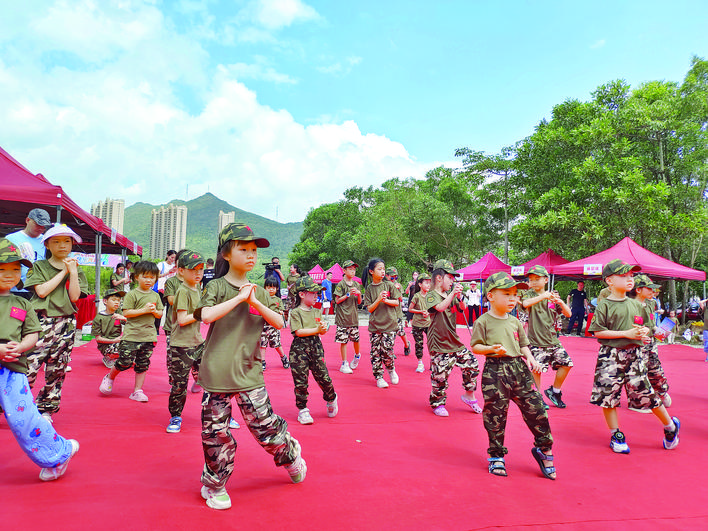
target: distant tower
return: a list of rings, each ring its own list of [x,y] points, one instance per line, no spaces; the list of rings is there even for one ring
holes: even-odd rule
[[[91,210],[91,214],[102,219],[108,227],[115,229],[119,234],[123,234],[125,201],[122,199],[112,199],[106,198],[105,202],[100,201],[96,204],[92,205]]]
[[[170,204],[166,207],[162,207],[152,210],[151,217],[150,254],[150,259],[164,259],[167,251],[171,249],[178,250],[185,247],[186,238],[187,206],[175,206]]]
[[[220,210],[219,212],[218,231],[219,233],[227,224],[235,222],[235,211],[230,212],[226,213]]]

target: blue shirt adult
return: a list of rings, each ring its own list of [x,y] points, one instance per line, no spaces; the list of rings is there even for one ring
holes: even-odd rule
[[[37,208],[30,211],[26,219],[26,225],[24,229],[6,235],[6,238],[16,246],[20,255],[33,263],[38,260],[45,259],[45,247],[43,241],[43,234],[47,228],[52,225],[49,215],[45,210]],[[24,284],[28,270],[23,264],[21,274],[21,280]],[[19,290],[13,287],[12,291],[23,295],[30,294],[26,289]]]
[[[321,284],[324,289],[322,291],[323,296],[323,300],[328,301],[332,301],[332,284],[331,280],[328,279],[330,278],[325,278],[322,282],[322,284]]]

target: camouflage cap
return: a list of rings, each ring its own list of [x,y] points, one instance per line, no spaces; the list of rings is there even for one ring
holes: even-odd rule
[[[206,261],[200,253],[188,250],[180,255],[178,262],[178,267],[188,269],[193,269],[200,264],[205,264]]]
[[[661,286],[655,283],[645,274],[640,274],[634,277],[635,284],[635,288],[641,288],[645,287],[653,289],[661,288],[659,287]]]
[[[353,267],[357,268],[359,267],[358,264],[357,264],[351,260],[347,260],[342,264],[342,268],[345,269],[349,267]]]
[[[5,238],[0,238],[0,264],[4,264],[18,262],[27,267],[32,269],[32,262],[24,258],[19,254],[19,250],[17,246]]]
[[[484,283],[483,288],[485,295],[495,289],[507,289],[515,287],[522,289],[528,289],[528,284],[524,282],[517,282],[509,273],[503,272],[497,272],[488,277]]]
[[[102,298],[105,300],[112,296],[117,296],[121,297],[125,296],[126,292],[122,290],[119,290],[111,288],[112,289],[109,289],[104,293]]]
[[[602,277],[606,278],[613,275],[622,275],[626,274],[630,272],[637,272],[641,270],[641,267],[637,265],[634,266],[623,261],[619,259],[615,259],[607,263],[603,268],[602,273]]]
[[[385,270],[386,275],[391,276],[398,276],[398,272],[396,268],[391,266],[391,267],[386,268],[386,272]]]
[[[453,275],[457,277],[458,275],[451,261],[442,259],[435,261],[433,267],[433,271],[438,270],[436,269],[441,269],[445,271],[445,273]]]
[[[528,272],[527,275],[535,274],[535,275],[548,277],[549,275],[547,269],[543,266],[538,264],[531,267]]]
[[[424,280],[430,280],[432,279],[431,275],[426,272],[423,272],[418,275],[417,281],[420,282]]]
[[[265,248],[271,246],[268,240],[264,238],[260,238],[256,237],[251,228],[247,225],[243,223],[230,223],[223,228],[219,235],[219,248],[223,247],[226,242],[231,240],[244,241],[251,241],[255,242],[258,248]]]
[[[305,275],[296,280],[295,289],[297,293],[304,291],[317,293],[323,289],[323,287],[315,283],[313,279],[309,275]]]

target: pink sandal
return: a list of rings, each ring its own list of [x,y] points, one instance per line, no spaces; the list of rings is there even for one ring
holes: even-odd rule
[[[482,408],[480,407],[476,398],[472,399],[467,398],[465,395],[461,395],[461,400],[471,408],[475,413],[480,414],[482,413]]]

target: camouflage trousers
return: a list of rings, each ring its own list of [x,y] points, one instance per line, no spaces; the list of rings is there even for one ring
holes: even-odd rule
[[[319,336],[299,337],[295,336],[291,345],[289,354],[292,377],[293,377],[296,408],[302,409],[307,407],[308,393],[308,383],[309,373],[310,371],[323,393],[323,397],[326,402],[332,402],[336,396],[333,384],[325,363],[323,346]]]
[[[551,449],[553,441],[548,418],[540,393],[535,389],[532,375],[522,357],[488,357],[485,361],[481,382],[484,401],[483,416],[484,426],[488,434],[489,443],[488,454],[492,457],[503,457],[508,451],[504,445],[505,429],[510,401],[514,402],[520,410],[523,419],[534,437],[534,445],[546,453]]]
[[[669,388],[668,382],[665,375],[664,370],[658,355],[658,343],[653,340],[651,344],[645,345],[641,348],[642,355],[644,356],[647,369],[647,375],[652,387],[657,394],[662,398],[668,392]]]
[[[119,343],[98,343],[97,346],[103,357],[102,360],[104,364],[107,368],[112,368],[115,362],[119,355],[118,347]]]
[[[76,320],[74,316],[49,317],[38,315],[42,330],[43,346],[27,355],[28,365],[27,379],[31,388],[34,384],[40,368],[44,364],[45,384],[36,396],[35,402],[40,413],[55,413],[59,411],[63,384],[66,376],[66,368],[69,362],[75,339]]]
[[[395,356],[393,352],[395,337],[395,332],[380,333],[376,332],[370,332],[370,341],[371,347],[370,354],[373,376],[377,379],[383,377],[383,365],[389,370],[395,370]]]
[[[273,455],[276,466],[283,466],[291,464],[298,458],[299,444],[289,433],[287,423],[284,419],[273,412],[270,400],[265,386],[257,389],[235,393],[218,393],[204,392],[202,403],[202,442],[205,464],[201,478],[202,485],[215,489],[224,488],[234,469],[235,455],[237,444],[229,427],[232,411],[231,399],[234,398],[248,429],[259,444],[269,453]]]
[[[281,338],[279,330],[270,325],[266,324],[263,329],[260,339],[260,348],[267,348],[265,347],[277,348],[281,347]]]
[[[654,409],[662,404],[661,400],[654,391],[648,378],[645,358],[641,353],[641,347],[636,346],[623,349],[602,345],[599,350],[590,402],[604,408],[614,408],[619,407],[622,387],[624,387],[627,397],[628,407],[636,409]]]
[[[168,401],[168,409],[171,417],[177,416],[181,416],[186,401],[188,386],[189,375],[191,370],[193,375],[196,373],[195,382],[198,376],[198,372],[204,347],[204,343],[194,347],[170,347],[171,355],[170,365],[168,368],[171,387],[170,395]]]
[[[457,366],[461,368],[463,381],[463,387],[465,391],[475,391],[477,386],[476,378],[479,374],[478,362],[475,356],[468,349],[464,348],[458,352],[446,353],[430,351],[431,365],[431,384],[432,388],[429,400],[431,406],[435,408],[446,403],[446,392],[449,384],[448,382],[449,376],[453,368]]]
[[[422,327],[412,326],[412,334],[415,344],[415,355],[418,360],[422,360],[424,352],[424,333],[427,338],[427,327]]]
[[[135,373],[142,373],[147,371],[150,364],[150,360],[154,347],[154,342],[138,342],[121,340],[119,344],[119,356],[114,365],[114,369],[122,372],[134,366]]]
[[[405,325],[405,320],[403,319],[398,319],[398,323],[396,332],[394,333],[398,336],[404,337],[406,336]]]

